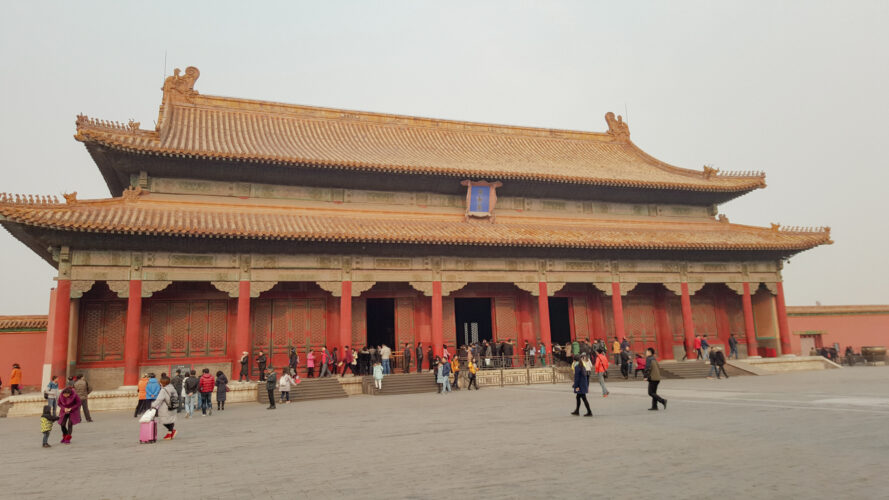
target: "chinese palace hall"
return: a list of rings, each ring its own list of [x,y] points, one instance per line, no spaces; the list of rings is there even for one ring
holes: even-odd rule
[[[75,191],[62,197],[0,194],[0,224],[58,271],[50,296],[42,377],[82,372],[98,387],[134,386],[144,371],[167,371],[176,366],[231,372],[245,350],[252,359],[262,349],[275,367],[285,366],[289,347],[305,350],[372,344],[452,346],[487,339],[540,342],[550,347],[576,339],[626,337],[637,352],[652,346],[664,360],[682,360],[698,334],[707,334],[712,344],[725,344],[732,333],[740,342],[742,356],[790,353],[791,343],[782,283],[782,263],[793,254],[831,242],[829,228],[735,225],[717,211],[720,204],[766,186],[764,173],[681,169],[649,156],[632,142],[626,121],[607,113],[604,133],[496,125],[304,106],[201,94],[195,87],[200,71],[192,66],[165,79],[156,128],[77,116],[75,139],[83,143],[111,192],[108,199],[79,199]]]

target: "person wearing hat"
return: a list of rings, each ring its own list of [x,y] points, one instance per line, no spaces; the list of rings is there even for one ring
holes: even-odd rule
[[[240,365],[241,365],[239,377],[239,382],[243,380],[249,380],[249,372],[248,368],[249,358],[249,354],[247,351],[243,351],[242,356],[240,359]]]

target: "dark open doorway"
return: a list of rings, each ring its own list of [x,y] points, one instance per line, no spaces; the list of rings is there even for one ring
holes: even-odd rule
[[[564,344],[571,341],[570,329],[569,302],[570,299],[565,297],[551,297],[549,300],[549,313],[550,319],[551,341],[554,344]]]
[[[391,298],[366,299],[366,313],[367,343],[374,346],[385,344],[390,347],[395,347],[395,300]]]
[[[459,346],[485,340],[492,341],[492,335],[491,298],[455,298],[455,305],[456,331],[457,345]]]

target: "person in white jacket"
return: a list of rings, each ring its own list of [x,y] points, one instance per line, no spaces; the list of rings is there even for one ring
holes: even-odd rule
[[[290,394],[291,386],[299,383],[299,376],[296,380],[289,374],[289,367],[285,367],[282,371],[282,375],[278,382],[280,394],[281,403],[285,402],[290,403]]]

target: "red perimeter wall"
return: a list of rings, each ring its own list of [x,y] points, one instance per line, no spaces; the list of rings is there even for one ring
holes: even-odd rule
[[[791,332],[791,341],[794,354],[808,355],[800,352],[800,335],[808,332],[821,334],[821,341],[825,347],[839,343],[841,356],[847,345],[851,345],[856,353],[864,346],[882,346],[889,347],[889,306],[885,306],[882,311],[869,305],[865,310],[856,310],[850,306],[846,311],[840,310],[830,311],[839,307],[823,306],[825,307],[799,307],[789,308],[788,319]]]
[[[4,394],[8,392],[10,383],[9,379],[13,363],[17,363],[21,366],[23,377],[23,385],[35,389],[39,388],[42,382],[42,371],[46,331],[28,331],[26,332],[0,332],[0,378],[2,378]]]

